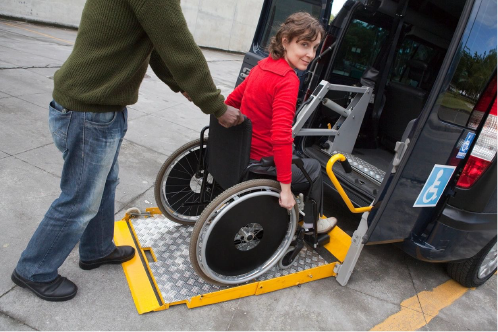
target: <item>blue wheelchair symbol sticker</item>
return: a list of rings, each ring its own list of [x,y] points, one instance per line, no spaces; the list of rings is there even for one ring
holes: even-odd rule
[[[474,138],[476,134],[469,132],[466,137],[460,148],[460,149],[456,157],[456,158],[460,159],[464,159]]]
[[[456,167],[455,166],[439,165],[436,164],[430,174],[426,182],[414,204],[413,207],[432,207],[436,205],[445,189]]]

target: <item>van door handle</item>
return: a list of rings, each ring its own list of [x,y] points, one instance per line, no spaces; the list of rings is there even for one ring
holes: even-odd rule
[[[245,67],[240,73],[240,77],[244,79],[249,75],[251,69],[247,67]]]
[[[410,139],[406,138],[405,142],[399,142],[401,141],[396,142],[395,150],[395,154],[393,160],[393,167],[391,172],[392,174],[396,173],[397,169],[398,165],[399,166],[404,155],[410,142]]]

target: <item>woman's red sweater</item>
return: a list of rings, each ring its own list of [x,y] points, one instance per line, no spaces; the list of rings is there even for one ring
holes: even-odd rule
[[[295,114],[298,91],[300,82],[296,74],[284,58],[276,60],[269,57],[260,61],[250,72],[247,78],[228,96],[225,103],[238,109],[251,120],[253,126],[250,159],[259,160],[264,157],[274,156],[277,173],[277,181],[284,183],[291,183],[292,177],[291,165],[292,161],[292,145],[293,141],[292,132],[293,119]]]

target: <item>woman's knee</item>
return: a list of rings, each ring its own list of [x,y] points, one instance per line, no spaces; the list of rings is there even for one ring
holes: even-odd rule
[[[313,181],[319,178],[321,179],[321,167],[320,163],[316,159],[306,158],[307,159],[303,159],[305,171],[306,170]]]

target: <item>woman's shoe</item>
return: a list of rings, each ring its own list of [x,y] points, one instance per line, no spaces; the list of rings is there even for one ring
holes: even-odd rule
[[[335,227],[337,223],[337,219],[334,217],[330,217],[325,219],[320,218],[317,222],[317,233],[319,234],[323,233],[327,233]]]

